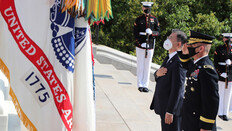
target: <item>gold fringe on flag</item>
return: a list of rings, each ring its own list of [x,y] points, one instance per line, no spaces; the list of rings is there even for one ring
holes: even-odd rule
[[[14,92],[13,91],[12,87],[11,89],[10,87],[10,92],[9,92],[12,99],[12,103],[13,102],[18,115],[21,120],[26,128],[30,131],[37,131],[37,130],[36,128],[26,115],[23,111]]]

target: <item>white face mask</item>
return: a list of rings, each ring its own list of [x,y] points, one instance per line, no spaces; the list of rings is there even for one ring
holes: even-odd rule
[[[163,44],[163,48],[166,50],[170,50],[172,47],[173,46],[171,41],[168,39],[166,40],[165,40]]]

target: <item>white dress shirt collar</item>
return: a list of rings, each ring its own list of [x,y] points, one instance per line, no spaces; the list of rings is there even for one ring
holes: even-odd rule
[[[203,58],[208,56],[209,55],[204,55],[206,56],[203,56],[194,61],[194,65],[195,64],[200,60]]]
[[[169,53],[169,58],[167,62],[176,54],[177,54],[177,51],[174,52],[170,54]]]

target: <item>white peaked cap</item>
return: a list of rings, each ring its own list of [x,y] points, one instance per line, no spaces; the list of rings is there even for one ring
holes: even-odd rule
[[[231,37],[232,39],[232,33],[222,33],[223,37]]]
[[[147,7],[151,7],[153,4],[153,2],[141,2],[143,6]]]

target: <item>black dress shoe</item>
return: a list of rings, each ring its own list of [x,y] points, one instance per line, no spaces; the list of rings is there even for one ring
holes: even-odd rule
[[[224,121],[228,121],[228,119],[226,115],[223,115],[223,119]]]
[[[145,87],[143,88],[143,92],[149,92],[149,89]]]
[[[223,115],[218,115],[219,118],[223,120],[224,120],[224,119]]]
[[[141,92],[143,92],[143,87],[139,87],[138,90]]]

